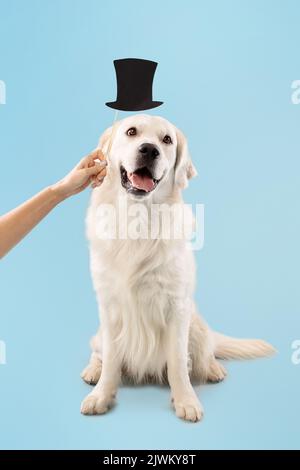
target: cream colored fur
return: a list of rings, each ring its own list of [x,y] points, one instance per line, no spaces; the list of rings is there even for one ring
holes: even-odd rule
[[[138,201],[148,208],[153,203],[183,203],[181,191],[196,172],[189,155],[186,140],[182,133],[166,120],[158,117],[137,114],[119,122],[115,126],[109,158],[108,173],[101,187],[93,191],[87,218],[87,232],[90,245],[90,262],[92,278],[101,316],[101,327],[91,342],[93,352],[89,364],[81,375],[85,381],[97,385],[82,403],[81,410],[84,414],[104,414],[112,405],[122,377],[138,382],[153,380],[159,382],[168,381],[171,388],[172,402],[178,417],[191,421],[198,421],[204,412],[191,384],[191,378],[204,382],[222,380],[226,374],[225,368],[216,359],[251,358],[270,355],[274,352],[273,347],[261,340],[238,340],[212,332],[197,312],[193,298],[195,279],[195,267],[193,253],[186,240],[142,239],[125,239],[100,240],[97,230],[97,208],[102,204],[111,204],[118,208],[117,201],[126,199],[129,209],[137,201],[126,193],[120,182],[120,163],[128,170],[133,171],[137,146],[144,142],[151,142],[158,146],[161,152],[156,178],[163,178],[153,193]],[[107,151],[112,130],[108,129],[100,140],[99,147]],[[138,129],[138,135],[134,138],[126,136],[126,130],[133,126]],[[173,144],[168,146],[161,142],[165,133],[171,136]]]

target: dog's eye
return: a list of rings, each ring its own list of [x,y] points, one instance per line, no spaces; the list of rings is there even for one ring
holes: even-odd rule
[[[172,142],[172,140],[170,136],[168,135],[166,135],[163,140],[163,142],[167,144],[171,144]]]
[[[137,134],[137,131],[135,127],[132,127],[128,129],[126,133],[127,133],[128,136],[133,136]]]

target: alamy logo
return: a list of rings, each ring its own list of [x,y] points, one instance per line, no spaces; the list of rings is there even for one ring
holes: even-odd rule
[[[4,341],[0,340],[0,365],[5,365],[6,363],[6,343]]]
[[[183,240],[191,242],[188,246],[194,250],[202,250],[204,243],[204,204],[196,204],[195,209],[195,215],[193,215],[193,206],[186,204],[151,204],[148,206],[138,203],[133,203],[127,204],[127,200],[120,198],[117,204],[100,204],[96,211],[96,233],[98,238],[102,240]]]
[[[2,80],[0,80],[0,105],[3,104],[3,105],[6,104],[6,85],[4,81]]]
[[[292,90],[294,90],[291,95],[291,102],[294,104],[300,104],[300,80],[294,80],[291,85]]]
[[[294,350],[291,357],[291,360],[294,365],[299,365],[300,363],[300,340],[298,339],[297,339],[292,342],[291,347]]]

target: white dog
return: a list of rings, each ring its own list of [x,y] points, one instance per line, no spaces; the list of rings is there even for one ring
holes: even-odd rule
[[[212,332],[197,312],[193,299],[195,272],[193,254],[188,241],[184,238],[166,240],[159,235],[154,239],[147,237],[150,208],[154,204],[183,205],[181,191],[196,173],[188,152],[187,141],[182,133],[164,118],[138,114],[118,122],[113,129],[106,130],[100,140],[99,147],[106,153],[110,144],[108,173],[102,186],[93,191],[87,219],[87,229],[90,246],[91,273],[101,315],[101,327],[91,342],[93,352],[88,365],[81,374],[85,381],[97,385],[82,403],[81,410],[82,414],[103,414],[112,406],[121,377],[128,377],[135,381],[155,380],[161,382],[167,380],[170,385],[173,405],[178,417],[194,422],[201,419],[203,411],[189,378],[217,382],[225,377],[226,371],[216,358],[251,358],[270,355],[274,351],[273,347],[261,340],[250,340],[234,339]],[[98,212],[101,205],[110,205],[120,212],[120,201],[126,204],[127,216],[137,215],[136,202],[146,210],[138,215],[138,221],[143,235],[131,238],[118,235],[119,221],[112,223],[117,235],[112,237],[102,236],[104,227]],[[177,220],[170,220],[176,226]]]

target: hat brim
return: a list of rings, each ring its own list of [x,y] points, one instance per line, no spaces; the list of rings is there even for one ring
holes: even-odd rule
[[[139,105],[130,106],[121,104],[116,101],[114,102],[110,102],[104,103],[109,107],[117,110],[124,111],[140,111],[147,110],[158,107],[159,106],[163,104],[163,102],[157,101],[152,101],[148,103],[144,103]]]

